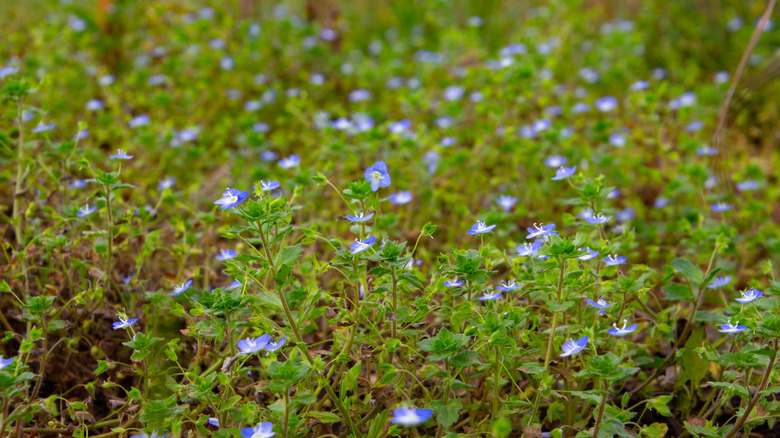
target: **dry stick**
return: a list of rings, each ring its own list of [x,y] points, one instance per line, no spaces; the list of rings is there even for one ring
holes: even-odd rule
[[[759,388],[757,390],[743,414],[732,429],[726,436],[726,438],[730,438],[734,436],[744,424],[755,406],[761,397],[761,393],[766,388],[778,353],[778,341],[780,338],[775,338],[774,343],[774,352],[770,360]]]

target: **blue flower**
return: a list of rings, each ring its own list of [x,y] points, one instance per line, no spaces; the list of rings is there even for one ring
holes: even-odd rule
[[[531,256],[535,256],[538,252],[542,245],[542,241],[534,241],[534,242],[521,245],[517,246],[516,249],[518,256],[524,257]]]
[[[270,181],[266,182],[264,181],[260,181],[260,187],[263,192],[267,191],[271,191],[279,188],[281,184],[277,181]]]
[[[175,285],[173,291],[169,294],[172,296],[177,296],[183,293],[189,289],[192,285],[193,281],[192,279],[188,279],[188,280],[177,285]]]
[[[413,198],[411,192],[407,191],[402,191],[388,196],[388,200],[392,203],[398,205],[403,205],[411,202]]]
[[[559,168],[565,164],[566,164],[567,160],[567,158],[562,156],[553,155],[546,158],[543,161],[546,166],[553,168]]]
[[[251,354],[256,353],[263,350],[270,341],[270,334],[265,334],[255,338],[250,338],[241,340],[236,344],[239,349],[239,354]]]
[[[414,426],[423,423],[433,416],[433,411],[429,409],[408,408],[402,407],[394,410],[391,420],[392,423],[407,426]]]
[[[131,326],[133,324],[139,320],[136,318],[127,319],[125,315],[120,315],[119,317],[119,321],[113,323],[113,329],[115,330],[127,328]]]
[[[696,154],[700,156],[714,156],[718,154],[718,149],[713,147],[705,146],[696,149]]]
[[[89,101],[88,101],[85,106],[86,110],[91,111],[96,111],[100,110],[104,108],[104,102],[98,99],[93,99]]]
[[[0,78],[3,78],[10,75],[16,74],[19,72],[19,68],[11,66],[7,66],[0,69]]]
[[[249,192],[242,191],[235,189],[227,188],[223,193],[222,197],[213,203],[216,205],[220,205],[222,210],[224,210],[235,207],[243,201],[249,196]]]
[[[619,211],[615,214],[616,218],[618,221],[623,223],[631,221],[635,216],[635,212],[632,208],[628,207],[626,209]]]
[[[591,306],[597,309],[602,310],[603,310],[607,309],[617,303],[609,303],[600,296],[599,296],[598,300],[594,301],[588,298],[585,298],[585,301]]]
[[[505,195],[498,198],[497,197],[496,203],[502,208],[506,211],[507,211],[511,210],[514,205],[516,204],[518,198],[514,197]]]
[[[527,230],[529,233],[525,239],[531,239],[539,237],[547,236],[547,235],[551,234],[556,225],[552,224],[545,225],[542,223],[538,225],[534,223],[532,228],[527,226]]]
[[[393,134],[400,134],[408,130],[411,126],[411,122],[408,120],[404,120],[399,122],[393,122],[388,125],[388,130]]]
[[[654,208],[660,209],[665,207],[669,205],[670,201],[668,198],[662,197],[658,197],[654,202]]]
[[[237,256],[237,253],[232,249],[222,249],[219,254],[214,257],[219,261],[223,261],[231,259]]]
[[[132,435],[130,438],[165,438],[170,434],[168,433],[160,433],[156,431],[152,432],[151,436],[146,434],[146,433],[141,431],[139,434]]]
[[[747,329],[747,325],[739,325],[738,320],[736,324],[732,324],[729,319],[728,323],[721,324],[721,329],[717,331],[723,333],[727,333],[729,334],[738,333]]]
[[[743,181],[736,184],[736,188],[741,192],[748,191],[750,191],[758,189],[759,185],[758,181],[753,180],[749,180],[747,181]]]
[[[730,283],[732,276],[730,275],[725,276],[721,275],[719,275],[709,283],[707,287],[711,289],[714,289],[722,287]]]
[[[586,103],[582,102],[579,102],[572,106],[570,110],[571,113],[575,115],[587,112],[590,110],[590,105]]]
[[[170,177],[165,179],[164,179],[158,184],[157,188],[160,192],[161,191],[168,189],[172,187],[176,181],[176,177]]]
[[[764,293],[754,288],[749,289],[741,292],[742,297],[734,299],[738,302],[745,304],[755,301],[763,295]]]
[[[577,167],[576,165],[568,168],[563,166],[559,167],[556,171],[556,175],[550,179],[555,181],[562,180],[570,177],[575,174]]]
[[[355,215],[346,215],[345,217],[348,221],[353,222],[364,222],[369,220],[374,217],[374,213],[371,213],[365,216],[363,211],[360,212],[355,212]]]
[[[501,285],[496,287],[495,289],[504,292],[508,292],[516,290],[522,287],[522,284],[517,284],[515,280],[511,280],[507,282],[502,282]]]
[[[68,185],[69,190],[70,189],[78,189],[83,188],[87,186],[86,180],[81,179],[77,179],[73,181]]]
[[[608,112],[613,110],[617,107],[618,103],[617,99],[612,96],[606,96],[597,100],[593,103],[599,111],[604,112]]]
[[[612,216],[605,216],[604,214],[600,213],[599,214],[590,216],[585,220],[590,224],[598,225],[603,224],[609,222],[612,218]]]
[[[500,292],[485,291],[485,293],[481,296],[476,298],[476,300],[481,301],[491,301],[500,299],[502,296],[502,292],[498,291]]]
[[[252,125],[252,132],[259,133],[264,133],[269,131],[270,129],[269,125],[265,123],[261,122],[258,122]]]
[[[633,332],[637,329],[638,325],[633,323],[631,326],[626,327],[627,323],[627,320],[624,320],[623,328],[619,328],[616,324],[613,324],[613,328],[608,330],[608,334],[615,336],[624,336]]]
[[[340,130],[347,130],[351,128],[352,128],[352,123],[348,118],[344,117],[341,117],[331,122],[331,126],[335,129]]]
[[[455,143],[455,139],[452,137],[445,137],[440,141],[440,145],[443,147],[449,147],[454,145]]]
[[[626,144],[626,140],[624,136],[620,134],[615,133],[610,135],[609,139],[609,143],[613,146],[618,147],[624,147]]]
[[[39,133],[49,131],[55,128],[56,124],[55,123],[49,124],[43,124],[42,122],[37,126],[30,131],[33,133]]]
[[[299,165],[301,160],[299,155],[294,154],[282,159],[277,164],[284,169],[290,169]]]
[[[371,98],[371,94],[368,90],[358,89],[360,90],[355,90],[349,93],[348,98],[349,102],[358,102],[368,100]]]
[[[648,81],[642,80],[631,84],[630,89],[632,91],[639,91],[647,89],[650,85]]]
[[[236,280],[233,280],[226,288],[225,286],[225,290],[233,290],[242,287],[242,283],[240,281]]]
[[[372,236],[362,241],[356,238],[355,242],[350,245],[351,250],[350,254],[356,254],[364,251],[369,248],[375,243],[376,239],[374,236]]]
[[[364,178],[371,183],[371,188],[374,192],[378,191],[380,187],[385,188],[391,186],[391,180],[386,163],[383,161],[378,161],[364,171]]]
[[[589,337],[585,336],[577,340],[573,340],[565,343],[562,346],[563,353],[558,356],[560,357],[565,357],[573,355],[578,353],[584,349],[587,345],[589,341]]]
[[[618,256],[610,255],[602,259],[607,266],[616,266],[625,263],[627,259],[623,256]]]
[[[252,428],[245,428],[241,430],[242,437],[247,438],[270,438],[274,436],[276,432],[273,432],[273,425],[270,421],[266,421]]]
[[[586,247],[582,247],[584,248],[579,248],[580,251],[587,251],[587,254],[578,257],[579,260],[585,261],[590,260],[596,257],[600,254],[600,252]]]
[[[77,213],[77,217],[85,217],[90,215],[95,212],[97,208],[95,207],[91,207],[87,204],[85,204],[84,207],[80,208]]]
[[[2,369],[6,367],[14,361],[14,358],[12,358],[4,359],[1,355],[0,358],[0,369]]]
[[[268,344],[265,346],[265,350],[269,352],[273,352],[278,350],[285,344],[287,340],[285,336],[278,340],[280,341],[274,341],[273,339],[269,340]]]
[[[220,426],[218,418],[214,417],[210,417],[207,421],[206,423],[217,428],[221,427]]]
[[[78,131],[77,132],[73,137],[73,141],[76,141],[85,139],[89,137],[90,133],[91,132],[87,129],[83,129]]]
[[[711,211],[713,212],[720,213],[728,211],[733,209],[733,204],[720,202],[720,203],[713,204],[711,207]]]
[[[149,116],[145,114],[141,114],[132,118],[128,123],[128,126],[133,129],[141,127],[149,124],[150,122],[150,118]]]
[[[473,235],[481,234],[489,232],[494,229],[497,225],[493,225],[487,226],[484,222],[478,221],[473,225],[472,225],[471,229],[466,231],[468,234]]]
[[[111,159],[115,159],[128,160],[133,158],[133,155],[131,155],[127,154],[127,152],[121,149],[117,149],[117,153],[108,157]]]
[[[459,280],[457,277],[452,280],[445,281],[444,284],[445,287],[449,287],[454,288],[459,287],[463,285],[463,281]]]

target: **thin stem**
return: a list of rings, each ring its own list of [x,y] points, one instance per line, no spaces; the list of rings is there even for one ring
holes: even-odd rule
[[[499,391],[499,385],[501,370],[501,364],[499,352],[499,348],[496,346],[494,350],[495,354],[495,369],[494,386],[493,403],[492,414],[493,418],[497,418],[498,407]]]
[[[105,191],[107,215],[107,256],[105,275],[105,279],[106,295],[108,295],[110,291],[111,281],[110,282],[111,274],[110,276],[111,269],[113,246],[113,219],[110,202],[111,192],[109,186],[105,186]]]
[[[600,404],[593,435],[593,438],[598,438],[598,433],[600,424],[603,419],[608,391],[608,385],[605,380],[603,383],[604,390],[604,394],[602,395],[602,399]]]
[[[737,433],[744,424],[757,403],[762,396],[761,393],[767,386],[778,352],[778,345],[780,338],[775,338],[774,343],[774,351],[763,377],[761,384],[748,405],[743,414],[731,430],[726,436],[726,438],[731,438]]]
[[[545,361],[544,366],[546,370],[548,368],[552,353],[552,349],[556,328],[557,330],[558,316],[558,312],[554,312],[552,322],[550,334],[547,345],[545,356]],[[564,277],[566,268],[566,262],[564,259],[561,264],[561,268],[560,273],[557,290],[557,297],[558,303],[560,303]]]

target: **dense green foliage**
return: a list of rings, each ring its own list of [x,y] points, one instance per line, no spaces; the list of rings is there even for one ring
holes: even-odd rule
[[[34,1],[0,5],[0,173],[2,206],[0,282],[0,436],[238,436],[251,437],[363,436],[627,437],[777,435],[779,373],[775,369],[780,333],[780,283],[774,280],[780,245],[777,170],[778,85],[773,82],[780,32],[771,21],[750,57],[718,137],[718,117],[733,75],[766,4],[759,2],[611,2],[560,0],[533,5],[506,1],[269,2]]]

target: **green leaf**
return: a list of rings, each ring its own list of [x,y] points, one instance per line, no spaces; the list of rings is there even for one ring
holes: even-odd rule
[[[700,285],[704,277],[703,273],[700,269],[687,259],[677,258],[672,262],[672,266],[674,267],[677,272],[682,274],[691,281],[694,285]]]
[[[477,365],[481,365],[480,355],[471,350],[467,350],[454,355],[450,361],[450,365],[457,368],[462,368]]]
[[[662,298],[663,300],[676,301],[676,300],[693,301],[694,297],[692,292],[690,286],[678,283],[671,283],[663,287],[663,289],[666,293],[666,296]]]
[[[98,360],[98,368],[94,371],[93,372],[94,375],[99,375],[106,371],[109,367],[109,365],[107,361],[103,360]]]
[[[324,423],[331,423],[342,422],[342,419],[337,415],[333,413],[329,412],[321,412],[316,411],[312,412],[308,412],[306,415],[316,419]]]
[[[301,244],[296,244],[296,245],[283,248],[280,253],[278,259],[277,265],[286,265],[291,268],[295,266],[299,257],[301,256],[302,252],[302,248]]]

